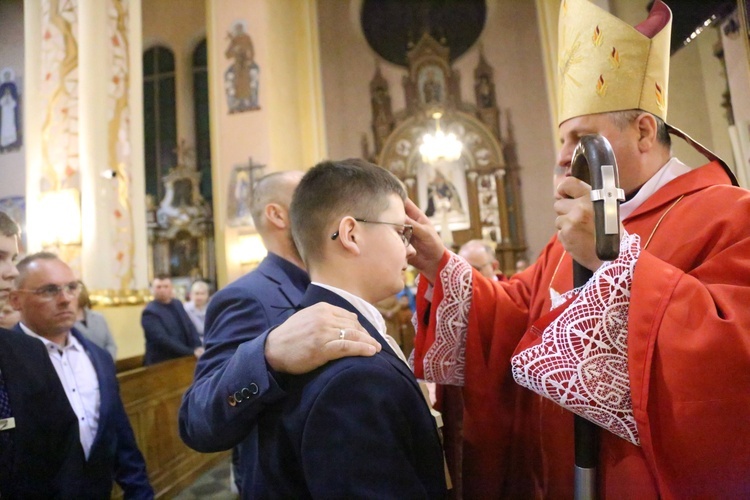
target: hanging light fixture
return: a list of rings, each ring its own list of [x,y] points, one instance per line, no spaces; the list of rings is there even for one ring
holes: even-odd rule
[[[459,159],[463,148],[463,144],[458,139],[454,133],[444,133],[440,128],[440,119],[443,113],[435,112],[432,116],[436,124],[436,129],[434,133],[426,133],[422,138],[422,143],[419,149],[422,159],[426,163],[434,163],[440,160],[451,162]]]

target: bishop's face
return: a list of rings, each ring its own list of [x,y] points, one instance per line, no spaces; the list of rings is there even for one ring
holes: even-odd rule
[[[559,128],[559,132],[561,147],[555,168],[554,183],[555,188],[567,176],[571,175],[571,163],[574,150],[582,136],[590,134],[599,134],[607,138],[613,149],[617,163],[620,186],[627,194],[641,186],[648,179],[642,179],[639,168],[639,156],[638,144],[639,132],[637,126],[633,123],[629,124],[621,130],[607,114],[595,114],[572,118],[562,123]],[[560,196],[555,192],[556,198]]]

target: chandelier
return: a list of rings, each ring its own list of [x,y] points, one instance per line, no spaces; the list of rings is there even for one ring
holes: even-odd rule
[[[454,133],[444,133],[440,128],[440,119],[443,113],[435,112],[432,116],[436,124],[436,129],[434,133],[427,133],[423,135],[419,151],[422,157],[423,162],[428,163],[435,163],[440,160],[451,162],[459,159],[462,153],[463,145],[458,139]]]

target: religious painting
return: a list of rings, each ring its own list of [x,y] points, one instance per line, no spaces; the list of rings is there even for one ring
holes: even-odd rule
[[[169,241],[169,272],[170,276],[193,276],[196,272],[200,274],[199,249],[199,240],[187,231],[181,231],[177,233],[175,238]]]
[[[232,227],[243,227],[247,226],[254,227],[251,211],[254,182],[261,176],[265,166],[253,164],[252,159],[248,165],[241,165],[235,166],[232,172],[230,180],[228,197],[227,224]]]
[[[421,162],[418,167],[417,176],[419,203],[420,207],[430,219],[439,232],[446,226],[452,231],[462,230],[470,227],[470,214],[465,172],[463,163],[460,159],[455,161],[448,161],[440,160],[434,163],[427,163]]]
[[[174,208],[193,206],[193,184],[191,179],[184,178],[174,180],[173,185],[173,189],[174,193],[171,204]]]
[[[440,66],[433,64],[423,66],[419,71],[417,83],[421,102],[427,105],[439,105],[443,103],[445,99],[446,85],[444,72]]]
[[[247,25],[245,21],[239,20],[234,23],[231,30],[228,34],[229,45],[225,52],[225,57],[231,61],[229,66],[224,75],[224,83],[228,106],[230,114],[260,109],[259,102],[259,83],[260,69],[254,58],[254,49],[252,41],[247,31]]]
[[[5,153],[20,149],[22,142],[21,113],[22,106],[20,100],[19,87],[16,81],[14,70],[7,67],[0,70],[0,153]]]

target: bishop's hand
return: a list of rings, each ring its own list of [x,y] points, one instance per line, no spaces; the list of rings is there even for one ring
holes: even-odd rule
[[[437,275],[438,267],[445,250],[442,240],[429,219],[411,200],[407,199],[405,202],[405,210],[408,218],[407,223],[412,225],[414,229],[411,244],[416,251],[416,255],[409,258],[409,263],[422,273],[431,283],[435,282]]]
[[[574,177],[566,177],[557,187],[558,198],[553,205],[558,216],[555,221],[558,238],[565,249],[576,262],[593,271],[599,268],[603,262],[596,255],[594,212],[593,204],[590,198],[591,186]]]

